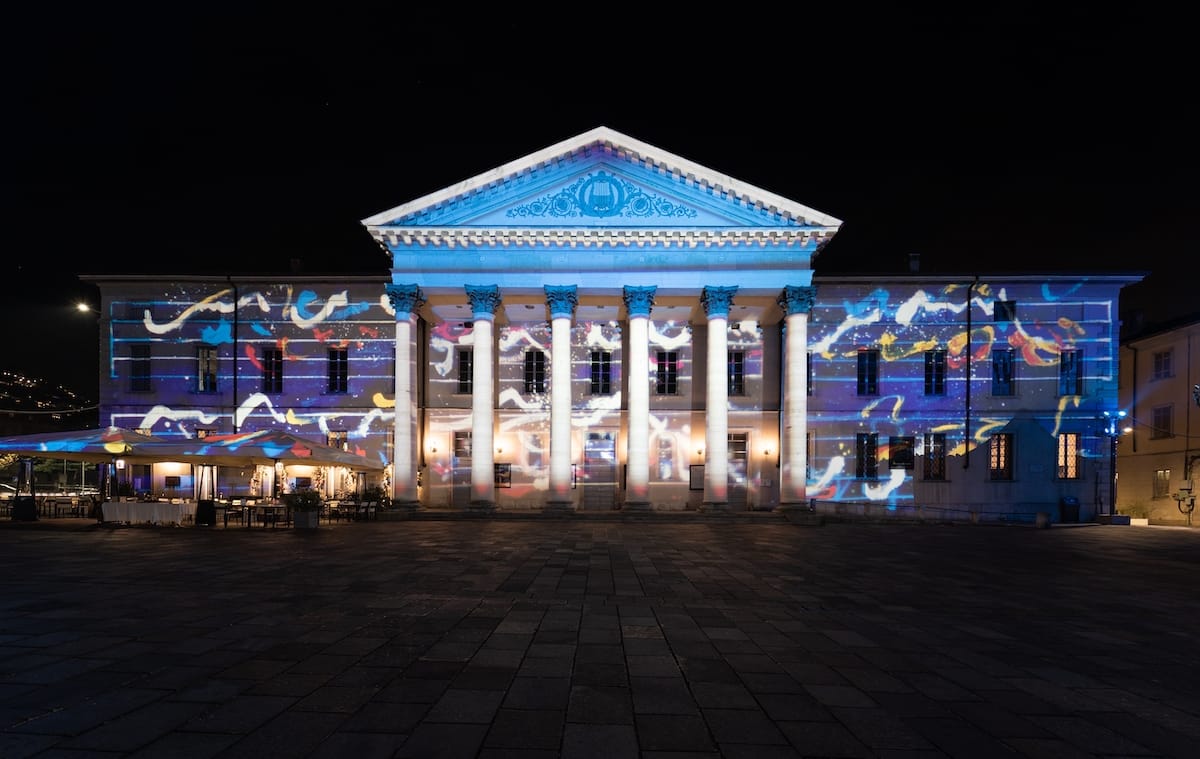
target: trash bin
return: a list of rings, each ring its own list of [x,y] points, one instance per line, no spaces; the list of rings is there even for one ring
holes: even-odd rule
[[[1080,505],[1078,497],[1069,496],[1065,496],[1060,499],[1060,521],[1063,523],[1077,523],[1079,520],[1079,513]]]
[[[195,517],[195,524],[198,526],[215,526],[216,522],[216,514],[215,501],[211,499],[200,499],[197,503],[197,507]]]
[[[11,520],[16,521],[38,521],[38,512],[35,496],[31,495],[16,495],[12,500]]]

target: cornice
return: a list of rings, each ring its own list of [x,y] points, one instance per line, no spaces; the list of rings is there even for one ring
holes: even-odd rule
[[[705,230],[640,229],[495,229],[376,227],[371,229],[372,236],[380,243],[390,247],[436,247],[457,248],[541,246],[550,247],[689,247],[806,247],[812,244],[823,246],[836,233],[835,229],[744,229],[715,231]]]

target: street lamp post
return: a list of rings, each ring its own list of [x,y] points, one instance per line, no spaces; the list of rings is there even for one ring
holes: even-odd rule
[[[1116,515],[1117,483],[1117,459],[1119,438],[1122,433],[1120,423],[1127,413],[1124,409],[1116,412],[1103,411],[1106,422],[1105,432],[1109,442],[1109,493],[1108,516]]]

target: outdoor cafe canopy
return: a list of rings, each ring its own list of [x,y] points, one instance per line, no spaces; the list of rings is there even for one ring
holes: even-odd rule
[[[292,464],[345,467],[358,471],[383,471],[384,463],[282,431],[264,430],[186,439],[157,437],[118,427],[104,428],[14,436],[0,438],[0,454],[8,453],[23,456],[101,463],[109,463],[119,458],[128,461],[146,463],[175,461],[203,465],[234,466]]]

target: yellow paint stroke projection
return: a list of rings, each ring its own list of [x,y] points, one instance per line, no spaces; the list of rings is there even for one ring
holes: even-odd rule
[[[1057,439],[1061,425],[1063,414],[1069,404],[1078,409],[1081,402],[1081,396],[1075,395],[1073,396],[1064,396],[1060,398],[1057,411],[1055,417],[1055,425],[1051,436]]]
[[[937,338],[914,342],[906,351],[897,345],[897,338],[893,333],[885,332],[880,336],[879,341],[881,348],[881,357],[886,361],[895,361],[933,349],[939,344]],[[855,354],[846,354],[850,356]]]
[[[899,413],[904,401],[903,396],[895,395],[890,396],[884,396],[873,401],[865,406],[859,414],[864,418],[868,418],[875,408],[879,406],[881,403],[889,398],[894,398],[891,414],[891,418],[895,421],[899,421]]]

